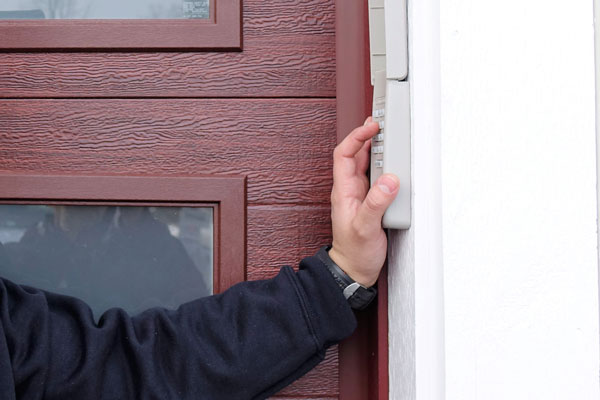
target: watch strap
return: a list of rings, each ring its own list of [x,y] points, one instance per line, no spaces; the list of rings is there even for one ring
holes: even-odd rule
[[[368,288],[355,281],[342,270],[330,257],[328,252],[332,246],[324,246],[317,252],[316,256],[327,268],[342,291],[350,306],[354,309],[362,310],[368,306],[375,297],[377,293],[376,289],[373,287]]]

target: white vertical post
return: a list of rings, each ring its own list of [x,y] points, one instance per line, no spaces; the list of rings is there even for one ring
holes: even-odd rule
[[[600,232],[600,0],[594,0],[594,33],[595,55],[595,100],[596,104],[595,115],[596,143],[596,202],[597,208],[596,216],[597,232]],[[600,234],[597,234],[598,267],[599,269],[598,278],[598,282],[599,294],[600,292]],[[599,306],[599,320],[600,318],[600,304]]]
[[[596,107],[595,111],[596,145],[596,184],[597,196],[596,200],[597,204],[597,232],[600,232],[600,0],[594,0],[594,31],[595,53],[595,95]],[[598,236],[597,234],[598,265],[600,270],[600,233]],[[600,271],[599,272],[599,281],[598,283],[600,292]]]
[[[412,225],[409,231],[390,231],[389,241],[389,345],[390,399],[397,400],[430,399],[435,400],[444,399],[445,376],[444,369],[444,319],[441,206],[440,151],[440,95],[439,0],[409,1],[409,78],[411,95],[412,165],[413,198],[412,203]]]

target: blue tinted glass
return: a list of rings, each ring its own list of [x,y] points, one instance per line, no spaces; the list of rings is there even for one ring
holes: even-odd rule
[[[1,0],[0,5],[0,19],[181,19],[186,18],[205,19],[209,18],[209,0],[129,0],[125,1],[121,0]]]
[[[79,297],[90,305],[96,317],[109,308],[120,307],[133,314],[155,306],[174,308],[183,303],[212,293],[213,269],[213,209],[208,207],[45,206],[29,205],[0,205],[0,276],[15,282],[55,292]]]

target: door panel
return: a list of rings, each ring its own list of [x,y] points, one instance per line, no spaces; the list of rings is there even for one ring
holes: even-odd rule
[[[248,206],[248,213],[247,235],[248,245],[247,268],[248,279],[253,280],[271,278],[278,272],[280,265],[296,265],[299,260],[311,254],[322,245],[331,241],[330,217],[330,206],[278,206]],[[265,263],[267,259],[275,262]]]
[[[0,155],[3,169],[22,172],[26,171],[141,174],[248,174],[248,204],[327,204],[331,185],[332,152],[335,145],[335,99],[215,99],[79,100],[67,99],[62,100],[0,100],[0,124],[3,128]]]
[[[335,57],[335,9],[333,0],[243,0],[243,52],[215,52],[71,53],[15,53],[2,55],[2,73],[0,77],[0,97],[335,97],[336,64]]]
[[[0,172],[78,174],[161,175],[230,174],[247,176],[247,280],[273,277],[282,265],[293,265],[331,240],[329,197],[332,180],[332,154],[336,141],[336,99],[335,0],[243,0],[243,52],[139,52],[5,53],[1,55],[0,99]],[[338,350],[336,346],[328,352],[325,362],[277,395],[289,399],[337,399],[340,393]]]

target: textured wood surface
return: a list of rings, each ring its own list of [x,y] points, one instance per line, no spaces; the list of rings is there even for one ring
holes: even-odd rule
[[[302,258],[313,255],[322,246],[331,242],[331,233],[330,210],[329,206],[252,206],[248,208],[247,239],[248,244],[247,267],[247,275],[250,280],[264,279],[273,277],[283,265],[289,265],[296,268],[298,263]]]
[[[338,366],[338,346],[334,346],[328,350],[325,358],[320,364],[297,381],[287,387],[277,394],[277,396],[282,396],[298,398],[299,397],[307,398],[337,397],[339,391],[338,386],[339,379]]]
[[[335,97],[335,13],[334,0],[244,0],[243,33],[243,52],[179,52],[163,53],[157,52],[119,53],[1,53],[0,84],[0,97],[242,97]]]
[[[197,99],[146,100],[0,100],[0,170],[17,172],[167,175],[196,174],[239,174],[248,176],[248,199],[250,204],[294,203],[298,204],[327,203],[331,184],[331,156],[335,143],[335,101],[328,99]]]

